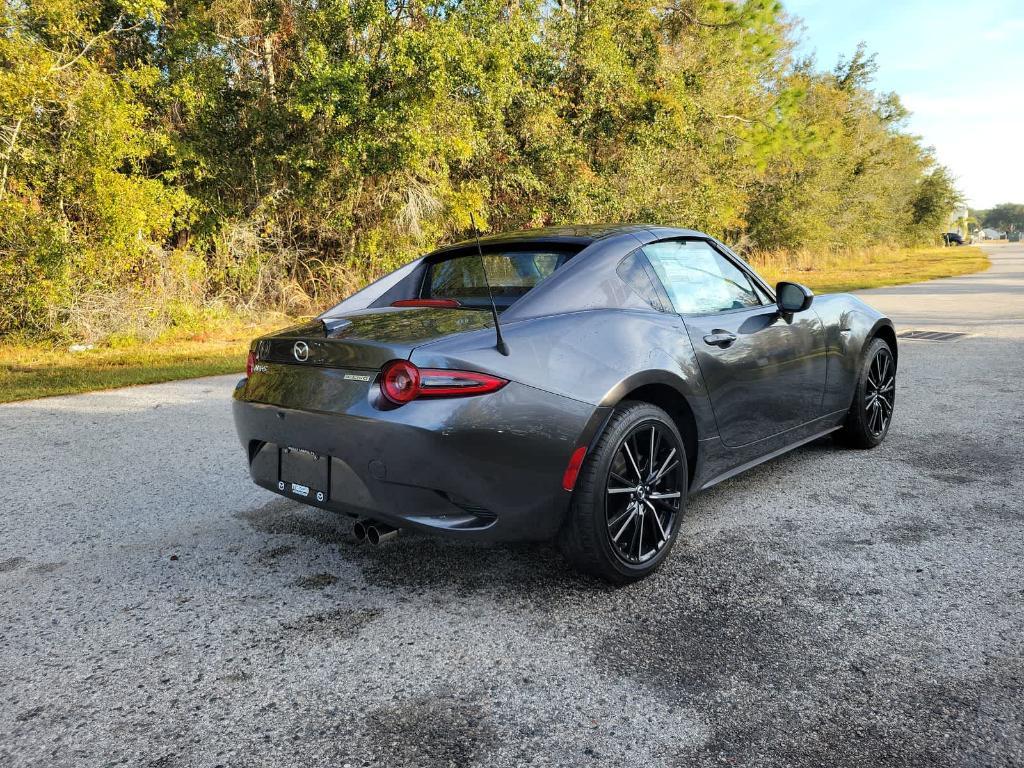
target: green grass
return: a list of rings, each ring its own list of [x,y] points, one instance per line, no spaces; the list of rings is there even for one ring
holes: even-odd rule
[[[8,344],[0,346],[0,402],[6,402],[214,375],[243,372],[250,339],[272,329],[266,326],[239,325],[184,338],[168,339],[121,348],[100,347],[80,352],[43,345]]]
[[[749,261],[772,286],[779,280],[790,280],[803,283],[817,293],[832,293],[905,284],[984,271],[990,266],[990,261],[981,249],[974,247],[957,247],[911,248],[895,249],[876,247],[859,250],[822,254],[809,251],[788,251],[754,254]]]
[[[288,317],[275,317],[275,324],[260,326],[238,322],[221,323],[209,331],[118,348],[102,347],[78,353],[46,345],[10,344],[0,345],[0,402],[6,402],[213,375],[243,372],[250,339],[289,323]],[[842,292],[857,289],[897,285],[982,271],[991,265],[987,257],[978,247],[897,249],[874,248],[825,254],[804,251],[755,254],[750,261],[771,284],[783,279],[799,281],[819,293]]]

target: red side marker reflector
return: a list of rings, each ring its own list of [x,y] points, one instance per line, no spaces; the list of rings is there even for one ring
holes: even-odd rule
[[[571,456],[567,467],[563,476],[563,489],[567,491],[572,491],[576,481],[587,450],[587,446],[581,446],[575,450]]]
[[[397,300],[391,303],[391,307],[423,307],[446,308],[458,308],[461,306],[460,302],[454,299],[408,299],[404,300]]]

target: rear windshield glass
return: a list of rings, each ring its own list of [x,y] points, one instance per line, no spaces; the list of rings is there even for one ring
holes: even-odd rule
[[[486,281],[481,266],[481,257],[476,253],[462,254],[430,264],[426,274],[421,297],[436,299],[452,298],[457,300],[464,306],[488,306],[487,284],[489,284],[497,306],[507,307],[553,273],[572,256],[573,252],[545,248],[499,251],[489,250],[484,253],[482,262],[486,270]]]

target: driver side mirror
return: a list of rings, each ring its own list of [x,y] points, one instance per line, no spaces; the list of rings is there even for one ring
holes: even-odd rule
[[[813,301],[814,295],[812,291],[803,285],[792,282],[779,282],[776,287],[776,299],[780,312],[791,314],[801,312],[809,309]]]

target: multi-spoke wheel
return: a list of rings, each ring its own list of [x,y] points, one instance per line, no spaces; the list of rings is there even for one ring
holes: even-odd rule
[[[895,364],[887,345],[876,350],[869,366],[866,384],[864,409],[868,427],[873,435],[882,436],[887,431],[894,407],[895,385]]]
[[[857,383],[854,398],[842,429],[837,435],[838,440],[854,447],[873,448],[881,443],[889,430],[894,410],[896,387],[895,381],[896,361],[892,350],[884,340],[876,339],[868,346]]]
[[[687,489],[687,462],[682,440],[674,423],[663,410],[647,403],[629,402],[619,406],[596,445],[589,452],[577,482],[571,510],[560,538],[563,552],[577,567],[618,583],[633,581],[649,574],[664,560],[674,541],[685,504]]]
[[[651,559],[669,542],[682,497],[680,482],[680,454],[674,438],[663,423],[652,421],[639,424],[631,430],[621,442],[608,474],[605,505],[608,534],[613,550],[626,563],[639,564]]]

